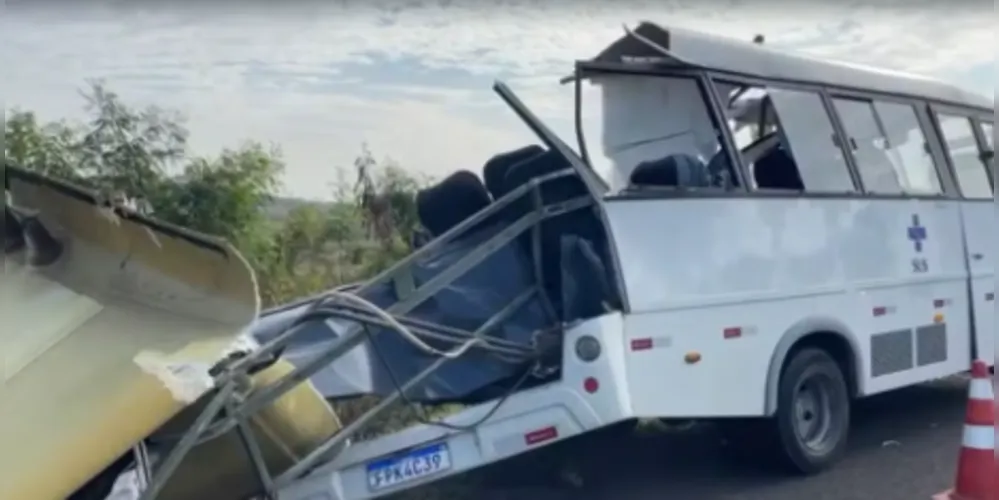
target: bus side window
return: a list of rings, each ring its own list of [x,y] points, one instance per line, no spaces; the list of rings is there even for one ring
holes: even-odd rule
[[[982,152],[988,154],[994,154],[994,143],[995,139],[994,132],[993,123],[989,122],[981,122],[981,126],[983,135],[985,139],[987,147],[987,151]],[[994,159],[990,159],[986,160],[989,165],[993,165]]]
[[[596,124],[601,127],[598,134],[587,134],[601,139],[599,146],[591,149],[594,160],[606,166],[608,184],[615,190],[646,187],[731,188],[736,178],[720,140],[721,130],[708,106],[704,90],[697,80],[687,77],[659,77],[613,74],[590,79],[599,88],[601,100],[599,108],[602,115]]]
[[[814,92],[791,91],[719,81],[714,84],[719,91],[728,124],[738,149],[738,153],[749,172],[749,187],[753,189],[835,193],[854,192],[854,185],[840,149],[833,140],[834,129],[819,95]]]
[[[995,151],[996,147],[996,138],[994,129],[992,127],[992,122],[982,122],[982,134],[985,135],[985,143],[989,145],[989,151]]]
[[[972,121],[967,117],[942,113],[937,115],[938,120],[948,155],[953,166],[954,173],[959,187],[964,197],[971,199],[989,199],[993,197],[993,190],[985,165],[981,160],[981,156],[974,133]]]
[[[836,138],[838,137],[820,96],[817,92],[768,88],[768,94],[773,104],[783,145],[796,163],[806,192],[843,193],[851,193],[856,191],[853,180]]]
[[[856,161],[862,183],[868,192],[879,194],[902,194],[904,182],[899,168],[890,158],[885,146],[890,142],[880,126],[872,102],[859,100],[837,98],[832,101],[847,136],[848,147]]]
[[[874,108],[886,138],[884,149],[901,179],[904,193],[914,195],[941,195],[943,191],[936,163],[928,148],[926,136],[921,126],[913,105],[878,101],[874,101]]]

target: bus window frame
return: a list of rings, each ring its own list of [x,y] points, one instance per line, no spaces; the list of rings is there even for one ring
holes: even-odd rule
[[[993,116],[988,116],[988,121],[980,116],[982,115],[977,115],[972,118],[974,126],[974,134],[977,139],[982,160],[985,165],[987,174],[993,186],[993,190],[994,194],[996,182],[995,177],[996,174],[994,164],[994,144],[989,144],[988,138],[985,134],[983,125],[987,124],[992,127],[994,132],[994,123]],[[990,168],[988,163],[984,156],[987,151],[993,153],[992,168]]]
[[[842,137],[852,144],[856,141],[851,129],[847,129],[847,125],[837,106],[837,102],[845,104],[849,103],[862,105],[866,107],[875,128],[878,134],[886,134],[880,117],[873,104],[874,100],[852,96],[845,96],[830,92],[829,97],[832,107],[829,112],[841,123],[843,128]],[[856,154],[856,149],[851,148],[842,148],[851,159],[858,170],[859,182],[865,195],[872,197],[879,196],[898,196],[905,193],[901,180],[896,177],[899,191],[895,193],[880,191],[874,192],[870,191],[866,184],[860,171],[861,167]]]
[[[983,150],[992,150],[989,148],[994,148],[994,144],[989,144],[987,136],[984,131],[985,126],[988,126],[994,129],[994,120],[988,120],[976,117],[972,120],[976,122],[977,129],[976,130],[976,135],[981,135],[980,143]]]
[[[677,68],[652,70],[644,65],[625,65],[589,62],[577,64],[581,75],[577,75],[577,86],[581,77],[588,78],[599,75],[620,75],[643,76],[653,78],[687,78],[696,83],[704,101],[708,117],[719,132],[718,142],[725,152],[735,178],[734,186],[728,188],[710,187],[700,192],[724,196],[729,196],[737,192],[746,193],[748,179],[746,171],[734,149],[734,140],[728,132],[727,123],[718,121],[723,115],[719,114],[720,104],[717,91],[704,71],[690,68]],[[581,127],[577,123],[577,139],[581,144],[580,149],[590,149],[585,145],[586,139]],[[581,114],[582,99],[581,92],[577,92],[576,113],[578,122]],[[605,201],[628,196],[624,193],[604,196]]]
[[[940,120],[940,115],[947,115],[960,117],[966,119],[972,130],[972,134],[974,138],[980,154],[987,149],[987,144],[984,140],[983,132],[980,123],[994,116],[979,109],[935,103],[929,103],[928,108],[928,114],[933,126],[933,131],[947,166],[948,175],[954,185],[954,197],[960,200],[968,202],[993,202],[995,195],[991,198],[971,198],[964,196],[959,186],[956,171],[942,127]],[[982,168],[986,170],[986,176],[990,181],[993,193],[995,193],[995,184],[994,172],[983,162]]]
[[[957,185],[950,159],[936,117],[937,111],[971,117],[969,119],[991,122],[996,110],[970,106],[914,95],[874,91],[850,87],[801,81],[790,79],[764,78],[737,72],[687,66],[669,66],[653,63],[579,61],[577,65],[577,79],[590,73],[617,73],[644,76],[686,76],[696,78],[705,94],[716,125],[720,123],[720,144],[724,147],[738,179],[738,186],[728,189],[673,189],[641,188],[605,196],[604,201],[643,199],[758,198],[818,199],[953,200],[979,201],[964,198]],[[821,97],[828,116],[840,139],[840,149],[845,148],[845,130],[832,105],[832,95],[913,105],[917,113],[940,176],[943,193],[938,195],[869,193],[863,185],[852,154],[845,150],[844,157],[857,190],[852,193],[830,193],[799,191],[755,190],[750,188],[750,173],[738,152],[732,132],[727,123],[721,97],[717,90],[716,82],[818,93]],[[976,127],[977,136],[981,135],[980,127]]]
[[[823,87],[807,85],[779,83],[770,83],[766,80],[748,83],[740,79],[724,78],[711,78],[712,84],[732,85],[813,94],[818,97],[821,104],[827,115],[836,138],[836,144],[843,155],[844,163],[853,186],[853,192],[812,192],[808,191],[794,192],[801,196],[806,197],[814,195],[824,196],[856,196],[864,194],[862,185],[854,158],[850,155],[844,139],[845,135],[841,126],[830,113],[831,102]],[[788,141],[779,112],[774,105],[774,121],[778,127],[778,133]],[[740,162],[741,167],[748,179],[751,173],[738,149],[733,150]],[[751,189],[748,191],[753,194],[770,195],[778,194],[782,191]],[[733,137],[734,146],[734,133],[726,126],[725,133]],[[727,116],[722,108],[717,112],[724,117],[727,125]]]
[[[845,99],[863,101],[871,105],[880,127],[884,128],[875,103],[882,102],[889,104],[909,106],[915,113],[919,126],[927,145],[940,186],[941,194],[912,194],[904,193],[900,196],[904,198],[927,199],[933,199],[961,197],[960,190],[957,185],[952,173],[948,166],[946,150],[935,135],[935,126],[930,117],[931,113],[927,102],[906,97],[888,94],[866,93],[834,89],[829,92],[830,100],[837,99]],[[884,197],[899,199],[899,195],[879,193],[868,193],[865,187],[865,194],[870,197],[877,198]],[[834,106],[832,111],[836,116],[836,120],[843,123]],[[849,155],[854,156],[852,150]]]

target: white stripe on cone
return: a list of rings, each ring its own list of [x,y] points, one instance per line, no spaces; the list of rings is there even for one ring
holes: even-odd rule
[[[970,399],[979,400],[984,400],[993,401],[994,397],[993,388],[991,382],[987,379],[974,379],[970,381],[969,397]]]
[[[996,435],[994,427],[988,426],[965,425],[963,433],[963,447],[976,450],[991,451],[995,450]]]

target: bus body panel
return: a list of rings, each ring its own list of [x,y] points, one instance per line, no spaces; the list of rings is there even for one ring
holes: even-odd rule
[[[962,202],[962,212],[966,237],[969,267],[971,276],[971,290],[972,296],[976,352],[978,357],[991,365],[999,355],[996,338],[999,334],[995,320],[996,311],[995,304],[995,275],[996,249],[999,245],[995,229],[999,223],[997,219],[996,206],[988,201]]]
[[[635,314],[626,317],[627,372],[632,404],[636,416],[640,418],[669,417],[675,418],[742,417],[762,416],[768,413],[766,396],[769,389],[769,369],[782,339],[783,332],[791,330],[796,320],[820,322],[820,318],[854,306],[854,298],[841,293],[772,300],[751,305],[732,305]],[[741,328],[740,336],[726,338],[725,331],[732,328]],[[685,357],[691,353],[698,353],[702,356],[697,363],[688,363]],[[867,347],[855,337],[852,342],[862,351]],[[647,338],[652,338],[652,347],[641,347]],[[802,312],[788,315],[789,310]]]
[[[835,322],[848,331],[838,332],[854,349],[858,394],[868,395],[945,376],[968,369],[971,351],[967,271],[963,250],[960,205],[957,201],[759,197],[719,198],[630,199],[619,197],[607,200],[606,209],[632,308],[625,320],[628,380],[636,416],[708,417],[713,416],[756,416],[768,414],[767,394],[772,392],[771,365],[785,335],[801,335],[797,325]],[[701,354],[696,364],[684,359],[691,353]]]

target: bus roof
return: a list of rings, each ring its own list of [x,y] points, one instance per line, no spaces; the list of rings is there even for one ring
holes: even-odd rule
[[[599,63],[624,63],[630,60],[642,60],[658,65],[707,69],[766,79],[829,85],[846,88],[918,97],[930,100],[977,108],[994,109],[994,101],[984,96],[942,81],[923,76],[847,63],[826,61],[802,55],[774,50],[754,43],[684,29],[662,27],[650,22],[643,22],[633,30],[626,30],[626,34],[611,44],[591,61]]]

